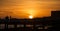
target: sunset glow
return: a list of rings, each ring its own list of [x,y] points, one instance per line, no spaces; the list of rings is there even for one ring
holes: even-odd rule
[[[52,14],[50,13],[52,10],[56,10],[60,9],[60,0],[1,0],[0,3],[1,3],[0,8],[0,17],[4,17],[8,15],[15,18],[28,18],[31,17],[31,19],[32,17],[33,16],[34,18],[37,17],[41,17],[50,16]],[[29,15],[32,15],[31,16]],[[28,16],[29,16],[29,17],[28,17]]]
[[[34,16],[29,16],[30,19],[34,18],[32,17]]]

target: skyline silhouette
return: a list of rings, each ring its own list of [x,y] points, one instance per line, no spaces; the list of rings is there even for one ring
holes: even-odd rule
[[[59,17],[60,14],[60,11],[52,11],[51,14],[51,16],[49,17],[38,18],[30,19],[23,19],[11,18],[11,15],[10,18],[7,16],[6,15],[5,19],[0,19],[0,24],[6,24],[4,26],[6,27],[1,29],[0,27],[0,30],[5,30],[8,31],[6,30],[11,31],[15,31],[13,30],[18,31],[27,31],[25,30],[29,31],[27,30],[34,31],[42,31],[40,30],[45,31],[54,31],[55,29],[55,31],[59,30],[60,26],[60,21],[59,23],[60,19],[60,15]],[[12,26],[14,27],[11,26],[9,29],[9,25],[14,25]],[[18,27],[18,25],[19,25],[19,26]]]

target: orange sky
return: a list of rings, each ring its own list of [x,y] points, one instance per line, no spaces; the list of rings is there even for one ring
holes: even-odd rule
[[[2,17],[2,18],[8,15],[9,16],[11,16],[15,18],[27,18],[31,15],[34,17],[41,17],[50,16],[51,12],[50,14],[51,10],[60,10],[60,0],[0,0],[0,17]]]

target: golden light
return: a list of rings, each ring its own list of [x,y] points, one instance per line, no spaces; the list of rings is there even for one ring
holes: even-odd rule
[[[32,17],[34,16],[29,16],[30,19],[34,18]]]

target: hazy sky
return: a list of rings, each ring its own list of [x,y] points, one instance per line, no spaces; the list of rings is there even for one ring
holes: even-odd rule
[[[52,10],[59,10],[60,8],[60,0],[0,0],[0,17],[4,17],[8,15],[9,16],[11,16],[17,18],[27,18],[31,15],[34,17],[39,17],[50,16],[51,13],[49,12]]]

